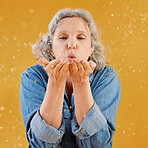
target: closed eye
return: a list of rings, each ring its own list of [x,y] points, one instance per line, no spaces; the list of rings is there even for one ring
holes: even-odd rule
[[[59,39],[66,39],[66,37],[62,37]]]
[[[77,39],[86,39],[81,37],[80,37]]]
[[[68,39],[66,37],[62,37],[59,39]],[[81,39],[85,39],[86,38],[78,37],[78,39],[83,40]]]

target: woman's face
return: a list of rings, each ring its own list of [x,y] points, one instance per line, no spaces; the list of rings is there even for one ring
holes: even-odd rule
[[[65,18],[59,21],[59,22],[53,36],[52,45],[52,51],[53,56],[57,59],[69,61],[71,60],[68,58],[69,54],[73,54],[78,60],[87,60],[88,58],[91,54],[91,36],[90,34],[88,25],[86,24],[82,18],[78,17],[74,17],[70,18]]]

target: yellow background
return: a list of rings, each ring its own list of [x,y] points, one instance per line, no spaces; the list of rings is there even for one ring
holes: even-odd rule
[[[58,10],[68,7],[73,8],[81,8],[90,12],[97,24],[98,30],[101,30],[101,41],[107,50],[108,55],[107,59],[111,62],[108,65],[112,66],[118,73],[120,77],[122,90],[121,91],[121,100],[117,116],[116,133],[113,139],[113,148],[144,148],[148,147],[148,122],[148,52],[147,48],[148,38],[148,0],[70,0],[0,0],[0,148],[16,148],[21,147],[25,148],[28,146],[20,107],[20,77],[22,72],[31,65],[37,64],[31,49],[30,43],[36,42],[39,38],[39,34],[42,32],[43,34],[48,32],[48,25],[52,18]]]

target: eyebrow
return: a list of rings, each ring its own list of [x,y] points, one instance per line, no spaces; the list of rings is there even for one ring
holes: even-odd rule
[[[83,34],[87,33],[85,31],[77,30],[77,32],[81,33],[85,33]],[[61,33],[66,33],[68,31],[60,31],[62,32],[58,32]]]

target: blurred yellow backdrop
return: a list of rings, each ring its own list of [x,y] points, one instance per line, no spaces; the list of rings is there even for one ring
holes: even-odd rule
[[[16,148],[20,147],[25,148],[28,146],[27,140],[25,134],[25,130],[21,114],[20,103],[20,80],[22,72],[31,65],[38,64],[33,55],[30,44],[35,42],[39,39],[39,35],[42,31],[43,34],[48,32],[48,25],[52,18],[58,10],[69,7],[72,8],[81,8],[90,12],[96,22],[99,31],[101,31],[100,38],[108,53],[107,60],[111,62],[108,65],[112,66],[118,73],[120,77],[122,90],[121,93],[121,100],[117,116],[116,133],[113,139],[113,148],[144,148],[148,147],[148,115],[147,117],[148,109],[148,52],[147,48],[148,38],[148,0],[77,0],[4,0],[0,0],[0,77],[0,148]]]

